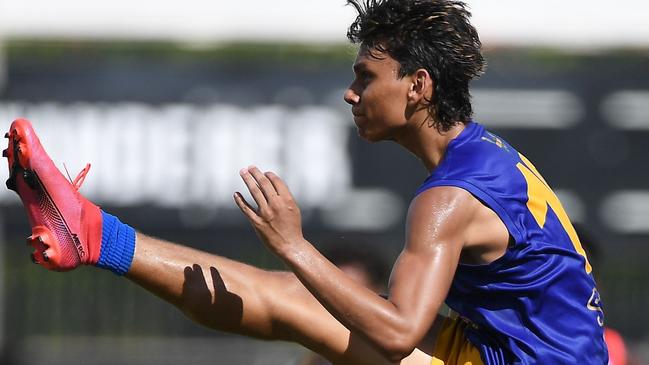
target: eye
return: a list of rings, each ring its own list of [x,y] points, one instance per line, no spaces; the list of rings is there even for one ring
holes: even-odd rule
[[[373,75],[367,71],[361,71],[358,76],[359,80],[364,84],[366,85],[367,84],[372,80]]]

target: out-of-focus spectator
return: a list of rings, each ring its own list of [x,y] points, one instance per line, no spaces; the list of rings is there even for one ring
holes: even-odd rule
[[[609,365],[627,365],[627,352],[625,343],[620,333],[613,329],[609,328],[605,328],[604,337],[605,335],[605,340],[609,349]]]

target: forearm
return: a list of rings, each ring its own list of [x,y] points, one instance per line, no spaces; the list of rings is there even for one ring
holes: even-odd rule
[[[312,245],[305,241],[292,252],[281,256],[300,280],[309,290],[332,315],[347,327],[360,334],[385,355],[391,358],[405,357],[414,347],[426,328],[402,311],[392,302],[378,296],[372,291],[357,283],[347,276],[319,253]],[[420,332],[417,328],[424,328]]]

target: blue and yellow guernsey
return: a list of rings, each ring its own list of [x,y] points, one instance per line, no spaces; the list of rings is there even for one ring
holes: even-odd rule
[[[471,122],[448,146],[443,160],[418,190],[417,194],[436,186],[454,186],[467,190],[495,212],[506,226],[512,239],[510,246],[502,257],[487,265],[458,265],[446,302],[467,325],[461,326],[465,337],[479,352],[483,363],[488,365],[513,364],[578,364],[603,365],[608,363],[608,355],[603,336],[603,312],[589,263],[575,231],[559,200],[532,164],[511,146],[476,122]]]

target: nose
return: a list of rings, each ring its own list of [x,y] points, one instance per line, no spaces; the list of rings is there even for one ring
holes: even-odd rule
[[[358,104],[360,100],[360,97],[357,92],[354,91],[351,86],[345,91],[345,92],[343,96],[344,100],[349,104],[353,106],[354,105]]]

